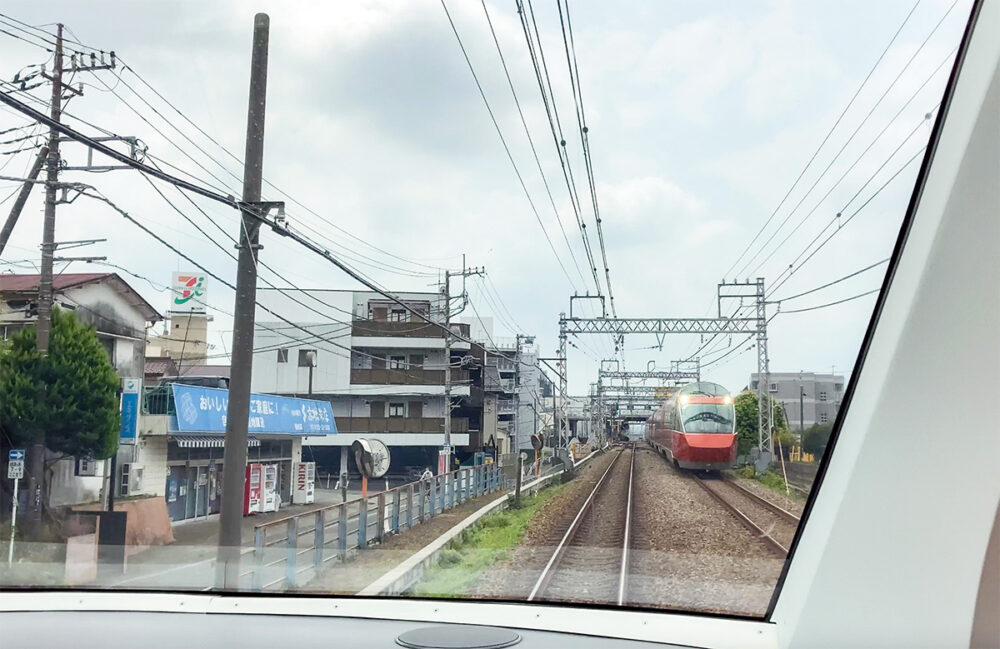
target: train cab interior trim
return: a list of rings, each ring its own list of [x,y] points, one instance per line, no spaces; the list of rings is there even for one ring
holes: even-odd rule
[[[801,647],[984,647],[1000,645],[1000,508],[1000,429],[992,409],[1000,392],[1000,95],[1000,0],[980,0],[975,4],[874,313],[831,442],[766,617],[757,619],[643,610],[466,601],[202,593],[21,590],[0,592],[0,646],[129,646],[129,629],[145,629],[143,647],[178,646],[197,638],[200,646],[393,646],[399,633],[430,623],[487,625],[517,629],[523,646],[619,647],[668,645],[739,649]],[[295,616],[302,624],[288,625],[280,617]],[[100,632],[114,627],[114,638]]]

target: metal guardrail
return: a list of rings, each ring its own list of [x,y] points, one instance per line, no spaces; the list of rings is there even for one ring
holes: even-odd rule
[[[256,592],[296,587],[319,575],[333,562],[345,562],[350,556],[382,541],[386,536],[406,530],[466,501],[504,488],[500,466],[492,464],[462,469],[424,481],[415,482],[360,498],[272,521],[255,526],[254,546],[245,550],[250,568],[240,576],[249,579],[249,589]]]

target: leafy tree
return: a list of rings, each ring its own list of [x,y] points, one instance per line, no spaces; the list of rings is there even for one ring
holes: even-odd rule
[[[758,401],[756,392],[747,390],[740,393],[734,400],[736,420],[736,429],[738,441],[738,454],[747,454],[758,442]],[[785,444],[788,428],[784,411],[780,403],[769,397],[773,406],[773,425],[774,433]]]
[[[817,460],[821,458],[825,452],[833,427],[832,423],[815,424],[804,431],[802,438],[802,446],[804,451],[815,455]]]
[[[77,320],[74,314],[53,308],[49,354],[43,356],[37,351],[35,325],[26,327],[13,336],[5,353],[0,354],[0,425],[15,445],[24,446],[42,444],[50,450],[70,455],[106,459],[117,451],[120,426],[118,393],[120,381],[92,327]]]

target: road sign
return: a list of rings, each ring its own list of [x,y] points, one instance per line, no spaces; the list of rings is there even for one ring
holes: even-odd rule
[[[23,478],[25,451],[22,449],[9,449],[8,475],[8,479],[13,479],[18,480]]]

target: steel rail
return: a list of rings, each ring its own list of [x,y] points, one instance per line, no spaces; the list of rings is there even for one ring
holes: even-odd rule
[[[526,601],[532,601],[545,590],[554,575],[556,567],[565,554],[567,549],[582,525],[583,520],[588,512],[596,494],[603,485],[611,471],[621,456],[621,452],[619,452],[602,475],[574,518],[540,575]]]
[[[704,480],[696,475],[692,474],[692,480],[697,484],[728,511],[742,524],[749,530],[760,538],[763,543],[772,551],[782,557],[787,556],[788,550],[779,542],[767,533],[764,529],[759,526],[737,507],[728,501],[720,494],[707,485]]]
[[[782,508],[776,504],[746,488],[737,482],[728,478],[724,478],[723,483],[730,487],[739,490],[741,494],[746,496],[755,502],[763,506],[784,520],[796,525],[800,522],[800,517]]]
[[[619,606],[623,606],[627,587],[627,580],[630,557],[631,530],[632,518],[634,473],[636,452],[635,451],[636,446],[633,442],[629,473],[628,495],[627,500],[621,563],[619,579],[619,589],[617,602]]]

